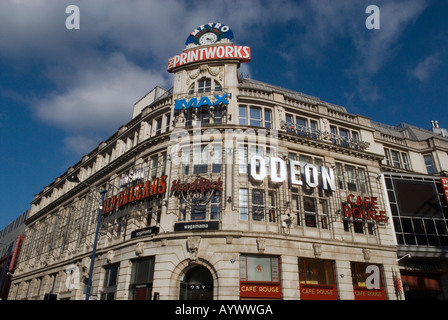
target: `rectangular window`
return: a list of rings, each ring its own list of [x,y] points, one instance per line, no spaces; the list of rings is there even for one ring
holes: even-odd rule
[[[153,279],[154,269],[154,257],[147,257],[149,258],[138,259],[133,262],[133,268],[131,278],[132,279],[131,286],[131,300],[151,300]]]
[[[355,168],[351,166],[346,165],[345,168],[346,177],[347,185],[348,190],[351,191],[357,192],[357,188],[356,175]]]
[[[247,107],[245,106],[239,106],[239,124],[242,125],[247,125]]]
[[[251,255],[241,255],[239,259],[240,263],[240,297],[255,299],[259,298],[280,299],[281,297],[280,268],[280,258],[275,256]]]
[[[337,300],[338,298],[337,290],[335,282],[334,261],[328,260],[302,258],[298,258],[299,270],[299,277],[300,299],[303,300]]]
[[[191,212],[191,218],[190,216],[191,221],[200,220],[205,220],[206,218],[206,197],[204,196],[200,198],[196,198],[192,199]]]
[[[271,116],[272,118],[272,113],[270,109],[265,109],[264,114],[264,118],[265,128],[270,129],[272,126],[272,121]]]
[[[156,122],[156,135],[157,135],[161,134],[162,124],[162,119],[161,117],[155,120]]]
[[[248,189],[239,189],[239,206],[240,216],[240,220],[248,220]]]
[[[264,221],[264,213],[265,207],[264,194],[264,190],[258,189],[253,189],[252,192],[252,219],[255,221]]]
[[[432,156],[430,155],[425,155],[424,158],[426,169],[428,174],[434,174],[435,172],[435,170]]]
[[[305,217],[305,226],[309,227],[313,227],[316,228],[317,226],[317,220],[316,216],[317,212],[315,199],[311,197],[303,197]]]
[[[103,300],[115,300],[115,296],[117,287],[117,283],[119,266],[118,264],[116,265],[112,265],[105,268],[105,276],[103,286],[103,290],[101,293],[100,299]]]
[[[210,204],[211,202],[210,213],[210,219],[213,220],[218,220],[220,217],[220,210],[221,200],[221,196],[219,191],[217,191],[212,195],[211,199]]]
[[[209,78],[204,78],[206,79],[199,80],[198,83],[198,93],[209,92],[211,91],[211,79]]]
[[[150,179],[153,179],[157,177],[158,158],[158,155],[155,155],[151,157],[151,166]]]
[[[250,107],[250,125],[260,127],[262,122],[261,113],[261,109],[256,107]]]
[[[246,145],[240,145],[238,150],[239,166],[239,173],[244,173],[245,175],[248,171],[248,146]]]
[[[391,151],[393,166],[397,168],[401,168],[401,164],[399,152],[392,150]]]

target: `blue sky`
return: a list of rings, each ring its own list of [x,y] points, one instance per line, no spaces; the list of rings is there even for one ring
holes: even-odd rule
[[[254,79],[318,97],[322,100],[346,107],[349,112],[362,115],[389,125],[397,125],[403,122],[429,129],[431,120],[438,120],[442,127],[447,127],[448,75],[448,2],[443,0],[387,1],[340,0],[276,1],[249,0],[195,1],[165,0],[93,0],[78,1],[26,0],[0,0],[0,144],[2,152],[0,163],[0,230],[30,207],[33,197],[131,118],[133,104],[157,84],[168,89],[172,86],[172,75],[166,72],[167,59],[183,51],[185,41],[191,31],[204,23],[219,22],[230,26],[234,34],[234,44],[251,46],[252,60],[240,69]],[[66,7],[72,4],[77,5],[80,11],[80,30],[68,30],[64,24],[67,18]],[[377,5],[380,10],[380,29],[368,30],[364,24],[369,15],[365,13],[367,5]]]

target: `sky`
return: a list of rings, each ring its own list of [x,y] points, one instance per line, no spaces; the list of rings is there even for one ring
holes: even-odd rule
[[[448,0],[310,0],[298,1],[276,0],[223,0],[219,1],[145,0],[0,0],[0,145],[2,152],[0,160],[0,230],[28,209],[33,197],[131,119],[133,104],[157,85],[167,89],[172,87],[173,75],[166,71],[168,59],[183,51],[188,34],[201,25],[211,22],[218,22],[229,26],[234,34],[233,44],[251,46],[251,62],[243,65],[239,71],[250,78],[317,97],[324,101],[345,107],[348,111],[391,126],[406,123],[429,130],[432,120],[438,120],[441,127],[448,128],[448,82]],[[72,4],[79,8],[79,29],[67,29],[66,21],[73,23],[73,11],[65,9]],[[371,20],[373,12],[365,9],[370,5],[377,5],[379,20]],[[379,29],[366,28],[366,21],[378,24]]]

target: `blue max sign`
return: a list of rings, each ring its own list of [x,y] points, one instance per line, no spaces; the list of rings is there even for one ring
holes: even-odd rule
[[[204,106],[216,106],[220,104],[221,103],[226,104],[230,104],[227,100],[229,94],[225,94],[221,96],[217,95],[213,95],[216,99],[216,101],[212,103],[208,97],[204,97],[200,98],[199,103],[196,97],[189,100],[183,99],[175,100],[175,106],[174,110],[182,110],[183,108],[187,109],[192,108],[198,108]]]

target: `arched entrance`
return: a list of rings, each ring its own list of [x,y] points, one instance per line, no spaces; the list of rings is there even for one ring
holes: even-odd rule
[[[180,283],[179,300],[213,300],[213,277],[209,270],[205,267],[200,265],[196,265],[186,271]]]

